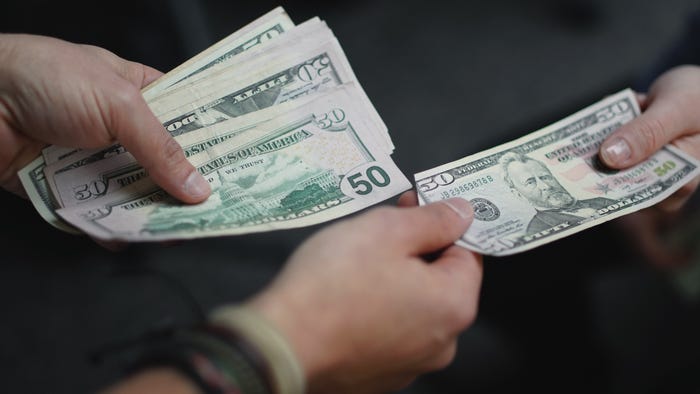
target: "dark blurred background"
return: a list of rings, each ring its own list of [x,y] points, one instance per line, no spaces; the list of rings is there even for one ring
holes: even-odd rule
[[[362,85],[390,129],[396,148],[394,159],[407,175],[471,154],[538,129],[627,86],[643,90],[654,75],[675,62],[685,61],[682,42],[700,5],[690,0],[643,1],[607,0],[377,1],[264,1],[238,2],[219,0],[103,1],[66,1],[8,0],[2,4],[0,31],[51,35],[72,41],[102,46],[122,56],[166,71],[281,3],[297,24],[315,15],[325,19],[338,37]],[[636,238],[626,235],[631,225],[618,220],[540,248],[508,258],[486,258],[480,317],[463,336],[455,363],[443,371],[420,378],[405,394],[551,392],[584,393],[700,393],[700,265],[696,246],[700,232],[694,202],[673,226],[674,232],[662,239],[685,239],[691,263],[671,268],[647,261]],[[131,353],[122,345],[149,332],[172,325],[192,324],[215,305],[242,300],[263,287],[278,271],[292,250],[320,227],[194,241],[171,246],[137,244],[118,254],[105,251],[86,238],[66,235],[45,224],[26,201],[0,191],[2,209],[0,294],[3,322],[0,326],[0,391],[8,393],[91,393],[116,379]],[[700,42],[699,35],[685,41],[686,49]]]

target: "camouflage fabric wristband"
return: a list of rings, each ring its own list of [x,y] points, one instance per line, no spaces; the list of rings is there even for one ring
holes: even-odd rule
[[[166,366],[174,368],[190,379],[206,394],[273,394],[273,384],[269,367],[261,353],[253,346],[235,332],[215,325],[206,324],[192,329],[181,329],[172,331],[149,343],[147,350],[137,363],[130,370],[134,372],[158,366]]]
[[[267,366],[266,368],[273,383],[273,393],[278,394],[303,394],[305,390],[305,380],[303,371],[293,351],[285,338],[270,322],[253,310],[244,306],[226,306],[213,311],[208,318],[212,325],[224,328],[237,337],[241,338],[260,354]]]

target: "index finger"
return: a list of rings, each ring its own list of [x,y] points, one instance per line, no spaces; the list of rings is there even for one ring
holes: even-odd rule
[[[456,198],[428,204],[424,206],[396,209],[392,210],[390,215],[378,218],[383,224],[383,228],[390,227],[391,235],[385,239],[392,244],[391,246],[409,255],[416,256],[434,252],[452,244],[464,234],[472,221],[473,213],[470,203],[463,199]]]

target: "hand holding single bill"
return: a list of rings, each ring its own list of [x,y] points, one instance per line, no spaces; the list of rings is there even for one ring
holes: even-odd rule
[[[700,164],[689,155],[671,146],[665,146],[647,160],[631,168],[620,171],[605,168],[598,160],[599,147],[606,137],[623,124],[638,116],[640,112],[634,93],[629,89],[607,98],[561,121],[519,139],[415,175],[420,204],[424,204],[456,197],[464,198],[472,203],[475,212],[474,223],[457,243],[469,249],[488,255],[502,256],[522,252],[660,202],[700,174]]]

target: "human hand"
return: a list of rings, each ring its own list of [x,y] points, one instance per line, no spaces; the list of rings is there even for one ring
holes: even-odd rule
[[[665,145],[669,143],[700,160],[700,86],[700,66],[682,66],[670,70],[659,77],[652,85],[647,95],[640,95],[639,99],[643,112],[640,116],[622,126],[606,139],[600,148],[600,158],[606,165],[616,169],[624,169],[642,162]],[[696,178],[665,200],[656,207],[665,211],[678,211],[698,187],[700,178]]]
[[[603,162],[613,168],[623,169],[642,162],[663,146],[670,143],[700,160],[700,68],[696,66],[681,66],[662,74],[652,85],[648,95],[639,95],[638,99],[644,112],[637,118],[622,126],[601,145],[600,156]],[[622,218],[618,221],[640,253],[655,266],[662,268],[678,267],[688,261],[687,251],[682,250],[666,241],[664,234],[680,224],[682,218],[679,211],[697,188],[700,178],[696,178],[665,200],[655,206]]]
[[[188,203],[200,202],[208,197],[211,189],[206,181],[186,159],[181,147],[166,131],[148,107],[139,90],[159,77],[161,73],[147,66],[122,59],[107,50],[92,46],[74,44],[48,37],[25,35],[0,34],[0,186],[19,195],[25,195],[16,174],[18,170],[35,158],[46,144],[84,148],[97,148],[118,141],[131,153],[149,173],[153,180],[174,197]]]
[[[358,393],[375,393],[397,389],[408,384],[419,374],[444,367],[454,358],[457,335],[472,323],[476,315],[482,272],[481,257],[453,244],[469,227],[473,213],[466,200],[454,199],[422,207],[378,208],[357,217],[335,224],[312,237],[293,254],[283,271],[269,288],[251,301],[249,305],[269,320],[286,336],[305,370],[309,392]],[[400,205],[415,205],[415,194],[405,194]],[[436,252],[438,257],[429,263],[424,256]]]

